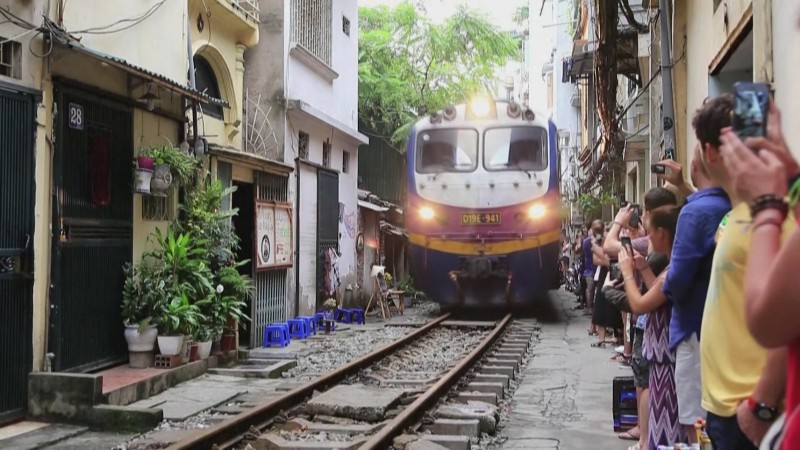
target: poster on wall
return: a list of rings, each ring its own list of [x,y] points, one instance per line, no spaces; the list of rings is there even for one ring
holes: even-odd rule
[[[292,211],[291,206],[269,202],[256,202],[256,225],[257,237],[255,246],[257,269],[266,269],[291,266],[293,252]]]

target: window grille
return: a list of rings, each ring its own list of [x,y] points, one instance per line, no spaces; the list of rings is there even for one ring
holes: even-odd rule
[[[303,47],[331,67],[332,39],[332,0],[292,0],[291,20],[292,40],[297,44]]]
[[[298,136],[298,154],[299,158],[308,160],[309,155],[309,135],[303,131],[299,131]]]
[[[259,22],[260,12],[258,2],[258,0],[233,0],[233,3],[241,9],[249,18],[258,23]]]
[[[163,197],[148,195],[142,195],[142,219],[145,221],[151,221],[162,222],[171,221],[176,219],[176,191],[175,187],[170,187],[167,192],[167,196]]]

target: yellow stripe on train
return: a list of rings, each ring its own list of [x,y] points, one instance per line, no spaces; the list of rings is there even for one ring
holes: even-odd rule
[[[409,242],[412,244],[428,248],[428,249],[441,252],[462,255],[499,255],[533,249],[560,241],[560,230],[555,230],[532,236],[526,236],[520,239],[516,239],[500,241],[490,241],[485,243],[473,242],[468,242],[456,240],[446,240],[439,238],[430,238],[426,235],[419,233],[409,233]]]

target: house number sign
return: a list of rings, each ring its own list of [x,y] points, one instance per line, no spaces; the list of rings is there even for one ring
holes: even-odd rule
[[[84,130],[84,113],[82,105],[77,104],[73,103],[69,103],[68,112],[68,117],[69,127],[73,129],[80,130]]]

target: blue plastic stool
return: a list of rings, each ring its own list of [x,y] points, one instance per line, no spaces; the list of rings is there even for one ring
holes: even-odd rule
[[[353,308],[355,309],[350,309],[350,322],[352,323],[361,324],[365,324],[365,318],[364,311],[363,309]]]
[[[337,309],[335,320],[335,321],[345,323],[351,323],[351,311],[347,309]]]
[[[306,324],[308,332],[308,335],[316,335],[318,329],[317,322],[315,316],[298,316],[298,319],[300,319],[307,323]]]
[[[302,319],[289,319],[287,322],[289,326],[289,334],[290,338],[294,338],[303,339],[307,338],[309,334],[307,323]]]
[[[274,323],[266,326],[264,333],[264,341],[263,348],[274,347],[287,347],[290,343],[289,328],[286,323]]]

